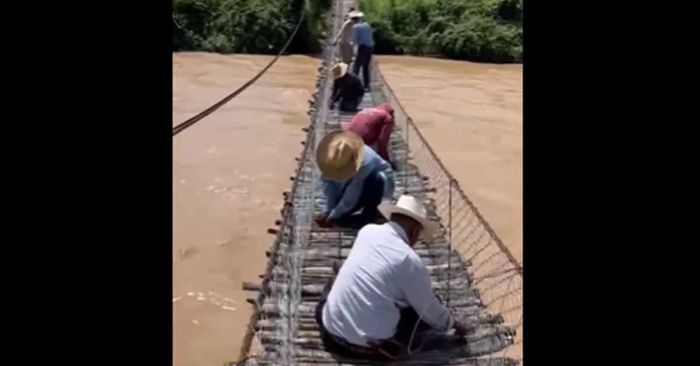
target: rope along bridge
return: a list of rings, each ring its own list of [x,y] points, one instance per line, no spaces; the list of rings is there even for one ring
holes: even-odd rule
[[[410,359],[395,362],[404,365],[513,365],[522,361],[522,267],[513,257],[440,161],[399,102],[377,66],[373,63],[371,93],[366,93],[360,107],[365,108],[384,102],[390,102],[395,108],[396,125],[391,140],[391,153],[397,163],[395,200],[400,194],[411,194],[424,202],[431,218],[441,223],[442,235],[432,240],[418,243],[415,249],[429,269],[435,290],[455,316],[462,319],[469,328],[466,344],[447,344],[441,349],[414,353]],[[327,108],[333,81],[328,79],[328,68],[336,57],[334,46],[325,44],[316,90],[310,110],[310,123],[299,162],[290,192],[285,192],[280,228],[270,230],[276,237],[272,248],[267,253],[269,260],[261,285],[244,284],[244,289],[258,292],[257,298],[248,300],[255,307],[241,351],[241,360],[230,365],[348,365],[373,364],[366,361],[343,359],[324,351],[314,316],[314,309],[320,298],[323,287],[334,272],[333,266],[348,256],[357,231],[339,228],[323,229],[314,224],[313,217],[326,209],[320,174],[315,164],[314,153],[316,144],[325,134],[340,129],[352,119],[352,115]],[[336,33],[342,23],[342,17],[355,1],[335,0],[332,33]],[[261,352],[253,352],[251,345],[255,338],[262,347]]]

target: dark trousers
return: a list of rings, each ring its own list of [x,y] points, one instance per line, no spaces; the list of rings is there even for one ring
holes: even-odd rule
[[[354,98],[346,97],[342,97],[340,101],[339,106],[340,111],[349,112],[357,112],[358,108],[359,105],[361,101],[361,97]]]
[[[372,173],[365,179],[361,194],[355,207],[348,213],[334,220],[334,223],[340,226],[344,226],[348,225],[353,226],[357,225],[362,226],[367,223],[372,222],[376,219],[379,214],[378,207],[381,203],[384,192],[384,181],[376,171]],[[362,213],[357,220],[352,220],[351,215],[359,211],[362,210]],[[341,192],[341,197],[345,193]]]
[[[420,319],[418,313],[410,306],[400,310],[400,319],[397,325],[397,330],[392,339],[393,339],[402,345],[408,347],[410,343],[412,349],[416,349],[419,345],[421,340],[421,336],[426,332],[432,329],[430,325]],[[416,331],[412,341],[411,338],[415,327]]]
[[[365,88],[370,88],[370,66],[373,49],[373,47],[358,46],[357,56],[353,65],[353,73],[359,76],[360,69],[362,69],[363,83]]]
[[[404,308],[400,310],[400,317],[396,332],[392,338],[372,347],[364,347],[351,344],[343,339],[333,335],[327,332],[323,324],[322,317],[322,311],[335,278],[334,277],[326,284],[321,298],[315,310],[315,319],[319,327],[322,341],[326,350],[339,356],[354,359],[362,359],[383,361],[394,360],[406,355],[409,345],[412,351],[416,350],[423,335],[431,330],[431,326],[421,320],[415,310],[411,307]],[[412,335],[413,339],[411,344]]]

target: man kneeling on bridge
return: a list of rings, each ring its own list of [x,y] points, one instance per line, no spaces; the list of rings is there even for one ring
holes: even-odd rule
[[[367,223],[374,222],[379,218],[378,207],[383,200],[391,200],[394,192],[394,176],[390,165],[370,148],[366,146],[361,138],[352,132],[337,131],[331,133],[324,137],[318,145],[316,152],[316,158],[323,177],[324,190],[327,200],[326,213],[315,219],[320,227],[329,227],[335,224],[343,225],[347,221],[352,221],[352,214],[361,210],[358,223],[349,225],[360,227]]]
[[[458,334],[464,335],[466,331],[462,323],[454,319],[433,292],[428,270],[412,247],[416,244],[419,238],[430,239],[437,230],[437,224],[428,220],[424,206],[412,196],[400,196],[396,206],[384,201],[379,210],[390,221],[382,225],[368,225],[360,230],[349,255],[337,274],[337,278],[329,282],[316,309],[316,318],[326,350],[348,358],[391,360],[416,350],[433,333],[444,335],[453,326]]]
[[[334,80],[333,88],[330,100],[330,109],[334,109],[335,103],[339,102],[339,110],[347,112],[356,112],[364,94],[364,91],[362,83],[358,77],[348,71],[348,65],[342,62],[334,65],[331,70],[331,73]]]
[[[383,103],[376,107],[363,109],[353,117],[351,123],[343,129],[347,131],[353,132],[362,138],[365,144],[373,148],[383,159],[391,164],[393,169],[396,170],[396,166],[391,161],[389,155],[390,139],[394,124],[394,110],[389,103]]]

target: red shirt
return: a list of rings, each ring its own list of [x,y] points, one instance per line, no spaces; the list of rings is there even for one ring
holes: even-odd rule
[[[380,156],[387,161],[389,161],[389,155],[388,151],[390,138],[394,123],[393,110],[390,106],[382,105],[377,108],[366,108],[356,114],[349,125],[344,129],[358,135],[363,139],[366,145],[371,146],[377,143],[377,151]]]

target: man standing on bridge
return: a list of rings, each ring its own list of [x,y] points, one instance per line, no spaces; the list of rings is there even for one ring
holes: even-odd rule
[[[316,160],[322,175],[325,195],[327,199],[326,212],[315,220],[320,227],[330,227],[335,224],[344,225],[345,221],[352,226],[362,226],[367,223],[374,222],[379,218],[378,207],[383,200],[391,200],[393,196],[395,183],[392,167],[370,148],[366,146],[361,138],[353,133],[349,132],[336,131],[325,136],[318,145],[316,152]],[[349,223],[352,214],[362,210],[355,225]]]
[[[354,52],[353,47],[353,40],[354,36],[353,31],[353,23],[351,19],[349,19],[349,15],[346,15],[346,20],[342,26],[340,30],[336,36],[333,43],[334,46],[339,44],[340,57],[342,62],[348,64],[348,65],[352,63],[353,55]],[[354,13],[355,8],[349,8],[350,13],[348,14]]]
[[[339,110],[349,112],[356,112],[364,93],[362,84],[358,77],[348,72],[348,65],[342,62],[334,65],[331,70],[332,77],[334,78],[333,90],[331,96],[330,105],[330,109],[333,109],[336,102],[340,102]]]
[[[352,132],[358,135],[364,140],[365,144],[373,148],[383,159],[391,164],[395,171],[396,169],[389,157],[389,148],[390,138],[394,124],[394,110],[389,103],[384,103],[374,108],[365,108],[354,116],[350,124],[343,129]]]
[[[419,239],[430,240],[438,230],[438,224],[428,220],[426,208],[414,196],[402,195],[395,206],[385,201],[378,210],[390,221],[382,225],[367,225],[359,231],[348,257],[340,269],[336,278],[328,283],[317,306],[315,315],[326,350],[348,358],[391,359],[416,351],[432,334],[444,336],[450,328],[455,328],[458,334],[464,335],[467,331],[463,324],[452,316],[433,292],[429,271],[413,248]]]
[[[370,90],[370,69],[369,69],[374,46],[373,33],[371,28],[367,22],[362,19],[364,15],[362,12],[356,11],[349,14],[354,24],[353,27],[354,36],[357,47],[357,55],[353,67],[353,73],[359,76],[360,69],[362,69],[363,81],[366,92]]]

